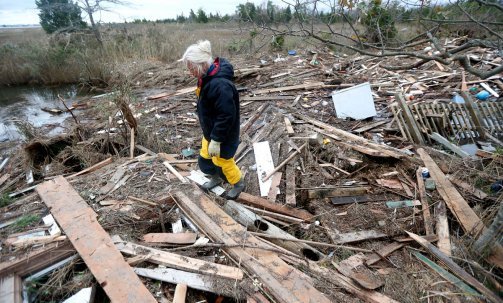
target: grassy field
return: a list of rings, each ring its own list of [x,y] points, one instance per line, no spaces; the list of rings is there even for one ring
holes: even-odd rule
[[[119,24],[102,26],[103,47],[99,46],[91,32],[55,35],[47,35],[41,28],[17,29],[0,29],[0,86],[10,85],[33,84],[54,85],[70,83],[81,83],[94,86],[108,86],[110,81],[117,78],[111,76],[115,72],[127,69],[133,61],[138,69],[154,64],[169,64],[180,58],[187,46],[201,39],[209,39],[212,43],[213,53],[220,56],[231,57],[236,54],[254,55],[258,52],[270,52],[270,42],[273,34],[258,34],[250,41],[251,30],[242,28],[237,24],[161,24],[150,23],[146,24]],[[314,42],[298,37],[285,37],[283,52],[289,49],[316,49]],[[347,34],[352,29],[346,24],[338,24],[335,29]],[[333,49],[337,51],[348,51],[343,49]],[[405,34],[411,31],[407,29]]]

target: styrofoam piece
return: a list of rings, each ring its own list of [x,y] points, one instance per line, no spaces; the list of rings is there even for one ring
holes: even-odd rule
[[[61,231],[58,225],[52,215],[53,214],[46,215],[48,216],[43,217],[43,220],[44,224],[49,225],[51,225],[49,229],[49,234],[52,236],[57,236],[61,235]]]
[[[91,299],[92,291],[92,287],[87,287],[89,288],[84,288],[69,298],[62,302],[65,303],[89,303]]]
[[[366,82],[349,88],[332,92],[332,98],[336,112],[337,118],[345,118],[349,117],[357,120],[364,119],[375,116],[376,112],[374,101],[371,90],[370,83]]]

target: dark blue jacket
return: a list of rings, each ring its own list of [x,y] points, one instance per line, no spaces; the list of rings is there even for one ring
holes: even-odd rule
[[[197,110],[198,116],[204,137],[208,142],[212,140],[223,143],[222,149],[226,146],[237,146],[239,143],[239,129],[240,125],[239,102],[239,95],[233,81],[234,74],[233,67],[228,61],[222,58],[216,58],[215,62],[206,75],[202,77],[200,86],[201,88],[197,106]]]

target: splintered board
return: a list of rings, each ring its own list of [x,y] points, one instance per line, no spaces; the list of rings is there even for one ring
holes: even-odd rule
[[[52,214],[68,237],[79,254],[102,287],[112,302],[157,302],[128,264],[124,260],[122,254],[116,249],[112,240],[107,232],[102,228],[97,219],[97,215],[80,196],[64,177],[60,176],[38,185],[36,189],[41,198],[51,211]]]

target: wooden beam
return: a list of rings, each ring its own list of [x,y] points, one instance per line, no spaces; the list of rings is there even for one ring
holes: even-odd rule
[[[242,192],[238,198],[237,202],[243,203],[254,207],[267,210],[273,212],[290,216],[301,219],[305,221],[311,222],[314,216],[305,210],[290,207],[285,205],[281,205],[274,203],[272,203],[266,199],[254,196],[244,192]]]
[[[291,207],[296,207],[296,194],[295,190],[296,186],[296,171],[295,164],[290,163],[286,165],[285,174],[286,183],[285,188],[285,204]]]
[[[375,275],[364,265],[364,261],[365,257],[362,253],[358,253],[353,255],[346,259],[342,261],[337,263],[332,260],[332,264],[340,273],[353,280],[358,284],[366,289],[373,290],[379,288],[385,283]]]
[[[440,251],[447,255],[447,256],[451,256],[451,250],[450,235],[448,222],[445,203],[444,201],[439,201],[436,206],[435,209],[436,228],[438,239],[437,245]]]
[[[299,150],[296,150],[291,154],[280,164],[276,167],[264,177],[262,179],[264,182],[269,179],[272,175],[278,171],[296,156],[297,156],[304,147],[307,146],[307,143],[304,143],[303,145],[299,147]]]
[[[67,179],[71,179],[78,176],[97,170],[113,162],[113,161],[112,157],[110,157],[85,169],[81,171],[71,175],[67,177]]]
[[[272,178],[271,187],[268,194],[268,200],[274,203],[276,200],[276,196],[278,195],[279,191],[279,187],[281,180],[282,176],[282,172],[276,172],[273,176]]]
[[[497,303],[501,302],[501,298],[488,289],[481,283],[476,279],[469,274],[447,256],[443,253],[436,247],[431,244],[426,240],[419,236],[413,233],[405,231],[412,238],[419,244],[438,259],[446,266],[455,274],[461,279],[476,289],[488,299],[492,302]]]
[[[397,101],[400,108],[401,108],[403,115],[404,118],[410,133],[415,143],[417,143],[423,145],[425,144],[425,142],[421,132],[412,113],[405,100],[402,94],[398,92],[395,96],[396,101]]]
[[[284,117],[284,119],[286,130],[288,135],[292,135],[296,133],[295,132],[293,128],[289,118],[288,117]]]
[[[164,160],[163,165],[167,167],[169,171],[175,175],[182,183],[187,183],[188,181],[168,162],[170,161],[165,161]]]
[[[311,189],[307,190],[309,200],[310,199],[319,199],[333,197],[341,197],[354,196],[365,195],[369,189],[366,187],[350,187],[346,188],[340,187],[342,188],[323,188]]]
[[[428,198],[426,192],[424,181],[422,175],[422,167],[419,167],[416,171],[416,178],[417,180],[419,197],[421,202],[422,208],[422,212],[424,220],[424,224],[426,235],[432,235],[434,234],[433,227],[430,210]]]
[[[309,83],[297,85],[282,87],[269,89],[265,89],[257,90],[253,91],[254,94],[265,94],[277,92],[291,91],[292,90],[311,89],[325,87],[326,85],[322,82],[315,82],[313,83]]]
[[[205,274],[214,275],[218,277],[236,280],[242,280],[244,275],[242,270],[235,267],[218,264],[184,256],[153,248],[129,242],[122,241],[118,238],[114,237],[115,243],[118,250],[123,253],[131,256],[146,255],[146,260],[153,263],[166,266],[177,269]]]
[[[414,250],[410,250],[411,253],[422,262],[430,268],[437,272],[440,276],[456,286],[465,293],[474,296],[480,296],[480,294],[472,288],[466,284],[458,278],[450,273],[446,270],[420,253]]]
[[[174,297],[173,299],[173,303],[185,303],[186,296],[187,290],[187,284],[183,283],[178,283],[175,289]]]
[[[198,234],[192,233],[148,233],[143,236],[143,241],[153,243],[159,243],[180,244],[191,244],[195,243]]]
[[[482,139],[485,139],[486,135],[486,134],[483,123],[481,122],[483,121],[481,117],[477,106],[473,100],[469,92],[467,91],[463,91],[462,90],[461,95],[465,101],[466,108],[467,108],[469,112],[476,129],[479,135]]]
[[[398,301],[392,299],[387,296],[376,291],[363,289],[349,278],[333,270],[331,270],[326,267],[322,267],[313,261],[294,259],[288,256],[282,256],[281,258],[291,264],[295,264],[298,266],[305,266],[306,270],[310,271],[311,274],[323,279],[327,283],[329,283],[341,288],[363,301],[370,303],[398,303]]]
[[[263,288],[273,296],[278,303],[305,302],[329,303],[331,301],[317,290],[316,290],[307,276],[299,271],[289,266],[274,253],[250,248],[246,249],[239,247],[239,244],[247,242],[251,245],[261,245],[260,241],[253,236],[243,237],[246,233],[246,228],[236,222],[218,206],[214,201],[210,199],[196,186],[186,187],[184,191],[180,190],[174,192],[175,199],[180,208],[213,240],[231,246],[222,249],[227,253],[257,279],[261,282]],[[211,218],[219,218],[216,222]],[[190,194],[190,199],[185,193]]]
[[[15,275],[11,275],[0,278],[0,302],[11,303],[23,303],[22,294],[22,287],[23,283],[21,277]]]
[[[368,240],[381,238],[388,237],[388,235],[374,230],[363,230],[365,231],[361,231],[346,233],[342,233],[336,234],[334,238],[333,239],[336,244],[340,244],[358,242]]]
[[[240,294],[239,289],[236,289],[239,284],[235,284],[233,280],[207,275],[183,271],[170,268],[156,268],[152,269],[148,268],[134,268],[135,273],[143,277],[174,284],[180,285],[184,285],[194,289],[211,292],[220,295],[224,295],[232,298],[243,299],[244,295]],[[176,287],[175,289],[175,295],[176,293]]]
[[[459,147],[460,146],[455,145],[450,142],[445,138],[439,134],[435,132],[433,132],[429,137],[445,147],[453,152],[459,156],[463,158],[469,157],[470,155]]]
[[[114,246],[111,238],[98,222],[96,214],[72,187],[64,177],[60,176],[38,185],[36,189],[39,195],[72,243],[79,254],[102,287],[112,302],[158,302],[152,295],[125,261],[120,253]]]
[[[392,243],[387,245],[378,250],[377,251],[377,252],[372,254],[367,257],[365,263],[369,266],[370,266],[382,260],[382,257],[386,257],[392,253],[393,252],[403,247],[404,245],[403,243],[395,242]]]

